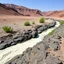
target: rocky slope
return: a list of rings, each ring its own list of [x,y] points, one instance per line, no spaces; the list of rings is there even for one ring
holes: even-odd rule
[[[0,15],[19,15],[19,14],[15,9],[7,7],[4,5],[0,3]]]
[[[43,15],[41,11],[36,9],[30,9],[26,7],[22,6],[20,6],[12,4],[3,4],[7,7],[12,8],[18,12],[20,14],[26,16],[43,16]]]
[[[64,17],[64,10],[59,10],[61,11],[52,11],[46,12],[45,16],[52,17],[60,17],[60,18]]]
[[[44,40],[40,43],[36,45],[32,48],[28,48],[22,55],[19,55],[11,60],[12,61],[10,61],[5,64],[63,64],[63,61],[60,59],[61,57],[62,59],[63,57],[63,55],[62,57],[60,53],[59,52],[60,56],[60,58],[59,58],[59,56],[55,56],[55,54],[51,54],[50,51],[53,51],[51,50],[58,52],[59,49],[60,51],[61,46],[60,48],[60,44],[62,44],[60,40],[62,39],[60,38],[64,38],[64,25],[61,26],[55,30],[56,31],[52,34],[54,35],[49,35],[45,36]],[[61,60],[61,61],[60,62],[60,60]]]
[[[0,13],[1,11],[0,15],[16,15],[29,16],[41,16],[54,17],[62,17],[60,18],[64,17],[64,10],[56,11],[52,11],[44,12],[37,9],[32,9],[22,6],[20,6],[12,4],[1,4],[0,2]]]

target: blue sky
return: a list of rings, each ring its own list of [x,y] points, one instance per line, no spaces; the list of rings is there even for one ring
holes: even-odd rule
[[[59,10],[63,10],[64,8],[64,0],[0,0],[0,3],[7,3],[19,5],[23,6],[34,9],[38,9],[42,11],[46,11]]]

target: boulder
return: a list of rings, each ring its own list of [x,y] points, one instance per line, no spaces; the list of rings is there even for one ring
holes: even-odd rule
[[[32,33],[32,38],[34,38],[38,36],[38,35],[37,31],[32,31],[31,35]]]
[[[5,43],[1,43],[3,44],[0,44],[0,50],[4,49],[6,47],[4,46],[8,44]]]
[[[50,24],[49,22],[48,28],[54,27],[56,24],[56,22],[51,22]]]

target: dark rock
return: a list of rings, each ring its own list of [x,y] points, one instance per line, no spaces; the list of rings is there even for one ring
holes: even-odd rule
[[[17,32],[18,33],[10,34],[6,36],[0,37],[0,44],[1,46],[0,46],[0,49],[6,48],[13,45],[16,45],[17,43],[20,43],[24,41],[31,39],[31,38],[34,38],[38,36],[39,33],[42,33],[42,31],[46,30],[47,29],[49,28],[55,26],[55,22],[53,22],[47,25],[38,25],[29,30],[25,30],[21,32]],[[59,35],[60,36],[60,35]],[[3,44],[2,43],[3,43]],[[1,44],[2,44],[2,45]]]
[[[29,33],[32,33],[32,30],[28,30]]]
[[[22,42],[23,41],[23,37],[19,37],[13,40],[18,43],[18,42]]]
[[[33,48],[29,48],[25,51],[24,51],[22,55],[17,56],[10,61],[5,64],[9,64],[11,61],[11,64],[63,64],[58,58],[52,55],[51,54],[48,50],[48,48],[50,48],[54,50],[58,50],[59,46],[60,47],[59,43],[60,45],[60,41],[58,37],[58,36],[63,37],[64,37],[64,26],[62,26],[62,28],[61,26],[59,30],[59,28],[55,30],[54,34],[50,36],[48,36],[48,35],[44,37],[43,42],[36,44]],[[54,23],[50,25],[49,27],[50,29],[51,25],[54,25]],[[34,32],[36,33],[36,31],[31,31]],[[39,26],[38,29],[40,28]],[[41,25],[41,27],[42,27],[42,26]],[[31,34],[32,34],[32,33],[31,32]],[[33,35],[34,35],[34,34],[33,33]]]
[[[32,38],[33,38],[37,37],[38,33],[35,31],[34,31],[30,34],[32,34]]]
[[[56,22],[53,22],[49,24],[48,27],[49,28],[54,27],[56,24]]]
[[[28,38],[29,34],[25,34],[27,35],[24,35],[23,40],[24,41],[28,40]]]
[[[42,33],[42,32],[44,29],[44,27],[40,27],[38,30],[38,33]]]
[[[42,27],[42,25],[38,25],[34,27],[37,29],[39,28]]]
[[[11,45],[12,46],[18,44],[16,42],[12,42]]]
[[[4,40],[3,42],[1,39],[0,44],[4,42]]]
[[[30,31],[27,30],[23,31],[23,34],[29,34],[29,32]]]
[[[30,33],[28,36],[28,39],[31,39],[32,37],[32,35]]]
[[[0,44],[0,50],[5,48],[5,45],[7,44],[2,43],[4,44]]]

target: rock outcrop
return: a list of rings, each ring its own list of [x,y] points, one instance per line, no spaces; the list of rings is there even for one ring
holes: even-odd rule
[[[15,9],[7,7],[4,5],[0,3],[0,15],[20,15]]]
[[[38,44],[32,48],[28,48],[22,55],[17,56],[10,61],[5,64],[62,64],[62,62],[56,57],[49,55],[49,54],[46,50],[46,48],[44,44],[42,43],[40,43]]]
[[[59,50],[60,48],[61,41],[60,43],[60,41],[63,36],[64,39],[64,25],[60,26],[62,27],[57,28],[54,32],[54,34],[49,36],[50,35],[45,36],[44,40],[43,41],[45,45],[46,46],[48,47],[46,48],[50,48],[54,50]]]
[[[35,27],[29,30],[25,30],[22,32],[18,32],[14,34],[10,34],[7,36],[0,37],[0,50],[3,49],[4,49],[11,46],[16,45],[18,43],[22,43],[24,41],[28,40],[32,38],[36,38],[38,35],[40,33],[47,29],[55,26],[56,24],[56,22],[53,22],[48,24],[35,26]]]
[[[28,16],[43,16],[42,12],[40,10],[36,9],[30,9],[26,7],[22,6],[20,6],[12,4],[1,4],[0,2],[0,13],[1,11],[0,15],[15,15]]]
[[[60,47],[61,41],[60,43],[61,38],[64,38],[64,25],[63,25],[59,27],[58,27],[53,34],[54,35],[49,35],[45,36],[44,40],[40,43],[39,43],[32,48],[29,48],[25,51],[24,52],[22,55],[19,55],[14,58],[10,61],[5,64],[63,64],[63,61],[60,61],[58,56],[57,58],[55,55],[54,55],[50,53],[48,49],[50,49],[56,51],[60,49]]]
[[[50,11],[45,13],[45,16],[51,17],[55,17],[59,18],[60,16],[60,18],[64,17],[64,10],[60,10],[58,11]]]
[[[0,2],[0,13],[1,11],[0,15],[15,15],[28,16],[39,16],[52,17],[64,17],[64,10],[56,11],[52,11],[44,12],[37,9],[32,9],[22,6],[20,6],[12,4],[1,4]]]

